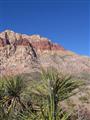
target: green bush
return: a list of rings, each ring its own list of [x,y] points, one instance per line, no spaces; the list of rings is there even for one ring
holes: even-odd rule
[[[81,82],[73,79],[71,76],[63,75],[59,73],[54,69],[50,69],[52,70],[42,70],[41,76],[40,80],[36,81],[37,80],[30,80],[30,83],[25,83],[25,79],[20,76],[16,76],[5,78],[3,79],[4,83],[1,83],[0,88],[0,120],[69,120],[69,118],[70,114],[65,111],[62,110],[62,108],[60,104],[60,102],[68,98],[77,93],[77,89],[81,84]]]

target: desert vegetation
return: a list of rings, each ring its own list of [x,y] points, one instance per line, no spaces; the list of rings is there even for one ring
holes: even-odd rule
[[[78,93],[79,89],[83,83],[81,80],[77,80],[75,79],[71,76],[62,74],[57,72],[57,70],[53,69],[49,70],[42,70],[42,72],[40,74],[40,78],[41,79],[37,80],[32,79],[32,77],[28,78],[31,80],[28,80],[20,75],[14,76],[10,76],[1,78],[0,83],[0,120],[89,120],[89,114],[87,110],[85,108],[85,112],[81,107],[78,108],[81,110],[76,111],[70,111],[66,109],[63,108],[61,103],[65,100]],[[80,115],[80,113],[82,113],[86,115]],[[77,114],[72,114],[75,113]]]

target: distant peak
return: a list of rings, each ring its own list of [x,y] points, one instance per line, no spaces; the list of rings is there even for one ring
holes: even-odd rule
[[[55,50],[53,51],[58,50],[65,50],[62,46],[55,43],[55,44],[50,40],[48,38],[42,37],[41,36],[37,34],[38,35],[33,34],[35,35],[29,35],[25,34],[17,33],[9,29],[6,30],[0,33],[0,37],[4,40],[1,40],[1,46],[5,46],[8,44],[4,44],[5,42],[4,41],[8,39],[8,40],[11,46],[12,45],[16,44],[18,46],[28,46],[29,44],[28,43],[32,44],[32,45],[35,49],[43,51],[41,50],[45,51],[43,50]]]

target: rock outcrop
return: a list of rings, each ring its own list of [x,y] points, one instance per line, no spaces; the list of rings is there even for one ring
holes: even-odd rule
[[[70,51],[66,50],[60,45],[56,44],[52,42],[46,38],[42,37],[38,35],[28,35],[16,33],[12,31],[8,30],[3,31],[5,32],[0,33],[0,75],[13,74],[27,73],[28,72],[38,70],[42,67],[46,68],[52,66],[60,70],[61,71],[69,73],[74,73],[80,74],[84,72],[86,72],[90,73],[90,58],[82,56],[80,56]]]

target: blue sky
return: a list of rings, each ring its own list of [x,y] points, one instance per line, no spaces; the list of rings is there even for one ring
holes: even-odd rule
[[[47,37],[53,41],[54,42],[61,44],[65,48],[75,52],[82,55],[86,55],[90,56],[90,4],[89,0],[0,0],[0,31],[2,31],[6,29],[10,29],[16,31],[14,32],[18,32],[28,34],[39,34],[42,36]]]

